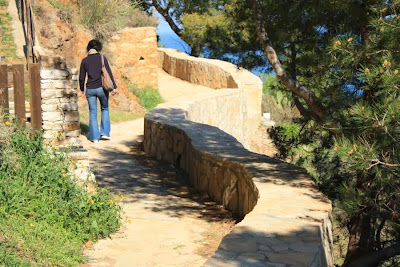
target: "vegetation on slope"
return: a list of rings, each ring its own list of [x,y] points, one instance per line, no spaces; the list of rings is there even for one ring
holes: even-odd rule
[[[162,14],[175,32],[191,46],[192,53],[231,60],[245,67],[262,67],[275,73],[283,89],[290,92],[293,101],[302,116],[289,125],[275,128],[276,141],[283,143],[282,157],[288,157],[301,166],[307,167],[319,186],[334,202],[343,226],[348,230],[347,241],[348,245],[343,266],[356,266],[399,265],[395,257],[400,254],[400,145],[400,98],[399,94],[400,74],[398,40],[400,33],[400,0],[356,1],[342,0],[312,1],[268,1],[264,0],[214,1],[163,1],[153,0],[148,2]]]
[[[121,0],[104,0],[100,2],[95,0],[80,0],[79,4],[80,8],[80,19],[82,24],[91,31],[94,37],[102,40],[106,40],[115,32],[125,27],[132,27],[157,26],[157,19],[154,17],[141,10],[139,5],[139,1]]]
[[[99,189],[95,192],[89,192],[74,182],[71,173],[75,164],[69,160],[67,155],[45,144],[40,133],[32,133],[15,125],[9,121],[5,121],[0,127],[0,219],[0,266],[72,266],[84,261],[82,250],[84,243],[89,240],[95,240],[109,235],[119,228],[121,221],[121,208],[118,204],[120,197],[113,196],[104,188]]]
[[[0,0],[0,55],[3,59],[1,63],[3,64],[22,63],[24,62],[24,59],[17,56],[16,46],[14,42],[14,38],[12,32],[13,31],[12,26],[12,19],[10,15],[7,11],[8,1],[6,0]]]

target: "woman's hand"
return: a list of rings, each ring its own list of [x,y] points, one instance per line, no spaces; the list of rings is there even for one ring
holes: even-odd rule
[[[113,90],[111,93],[112,96],[115,96],[117,94],[116,90]]]
[[[81,97],[85,97],[85,91],[80,91],[80,95]]]

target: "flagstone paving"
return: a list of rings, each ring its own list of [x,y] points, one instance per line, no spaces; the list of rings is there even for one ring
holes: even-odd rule
[[[234,221],[229,213],[205,197],[194,193],[185,185],[183,173],[166,163],[160,163],[145,155],[140,147],[143,136],[143,118],[135,120],[112,125],[111,140],[94,143],[89,142],[85,136],[81,136],[82,143],[88,151],[92,168],[95,172],[98,185],[109,187],[115,193],[124,195],[124,199],[122,204],[124,212],[123,216],[124,224],[120,231],[109,238],[99,241],[84,251],[89,260],[85,266],[202,266],[217,248],[220,241],[234,226]],[[211,89],[200,86],[196,86],[172,77],[160,70],[160,92],[167,101],[182,97],[193,97],[199,92],[203,92]]]

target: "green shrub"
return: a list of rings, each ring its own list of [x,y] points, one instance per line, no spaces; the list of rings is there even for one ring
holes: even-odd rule
[[[73,164],[66,154],[45,145],[41,133],[30,133],[7,122],[0,127],[0,266],[71,266],[83,261],[82,246],[87,240],[95,240],[109,235],[119,228],[121,221],[121,208],[116,201],[120,199],[114,196],[106,189],[102,188],[93,193],[84,190],[83,186],[77,185],[70,174]]]
[[[297,109],[293,104],[292,97],[291,93],[278,82],[278,77],[270,75],[265,75],[261,77],[264,80],[263,85],[262,112],[271,113],[271,119],[280,124],[288,124],[292,123],[293,119],[298,118],[300,115]]]
[[[153,109],[159,104],[164,102],[164,100],[158,90],[150,86],[141,89],[137,86],[131,83],[126,81],[125,83],[128,87],[131,93],[138,97],[140,105],[144,107],[145,109],[149,111]]]
[[[59,2],[56,0],[47,0],[49,4],[50,3],[54,8],[58,9],[62,9],[63,7],[63,5]]]
[[[80,3],[81,19],[81,23],[91,31],[94,37],[101,40],[105,40],[111,36],[115,32],[125,27],[157,26],[157,19],[140,10],[139,7],[138,1],[132,0],[104,0],[100,1],[96,0],[81,0]]]

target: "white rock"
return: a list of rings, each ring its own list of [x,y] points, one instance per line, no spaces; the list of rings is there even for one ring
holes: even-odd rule
[[[67,70],[43,69],[40,71],[40,75],[42,79],[64,79],[70,75],[69,71]]]

